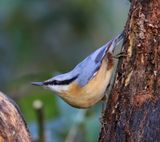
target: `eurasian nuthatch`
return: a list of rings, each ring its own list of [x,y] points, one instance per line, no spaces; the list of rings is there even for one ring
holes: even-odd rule
[[[43,86],[50,89],[51,90],[57,92],[60,97],[69,104],[74,107],[79,108],[87,108],[92,106],[98,102],[104,97],[104,93],[110,81],[112,74],[114,66],[113,56],[113,52],[116,46],[124,37],[123,33],[118,35],[118,36],[111,40],[100,48],[95,51],[87,57],[72,70],[70,72],[56,76],[50,79],[43,82],[33,82],[32,84],[34,85]]]

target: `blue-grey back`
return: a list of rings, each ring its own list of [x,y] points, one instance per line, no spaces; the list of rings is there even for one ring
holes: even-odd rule
[[[119,41],[123,39],[123,34],[124,33],[120,34],[112,40],[110,40],[107,44],[103,45],[103,46],[92,53],[81,62],[71,71],[67,73],[59,75],[49,80],[66,80],[76,77],[74,76],[77,76],[75,81],[81,86],[81,87],[86,85],[88,82],[94,75],[97,72],[101,65],[102,60],[107,51],[112,52],[114,52],[113,51],[115,47],[119,42]]]

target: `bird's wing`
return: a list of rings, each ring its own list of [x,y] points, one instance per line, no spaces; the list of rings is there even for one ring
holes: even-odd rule
[[[123,33],[120,34],[116,37],[108,42],[100,48],[95,51],[91,54],[75,67],[75,73],[78,72],[79,72],[79,76],[77,80],[79,85],[84,86],[88,83],[88,82],[96,73],[99,69],[101,65],[102,60],[104,56],[108,51],[112,53],[114,50],[117,44],[122,40],[124,36],[123,37]]]
[[[79,77],[78,75],[77,81],[78,83],[81,87],[86,85],[91,78],[95,72],[97,72],[99,68],[101,63],[100,62],[98,63],[94,63],[96,62],[89,57],[91,56],[87,57],[81,64],[80,63],[77,69],[79,73]]]

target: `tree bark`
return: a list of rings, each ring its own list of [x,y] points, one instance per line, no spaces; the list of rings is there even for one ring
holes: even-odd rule
[[[156,142],[160,141],[160,0],[132,0],[128,20],[125,27],[126,39],[123,46],[123,50],[127,56],[120,59],[117,72],[116,79],[115,83],[113,88],[105,111],[103,115],[102,125],[101,134],[100,132],[99,142],[122,142],[126,141],[133,142]]]
[[[12,100],[7,97],[2,93],[0,91],[0,142],[31,142],[31,138],[28,130],[26,126],[26,124],[22,116],[18,107]]]

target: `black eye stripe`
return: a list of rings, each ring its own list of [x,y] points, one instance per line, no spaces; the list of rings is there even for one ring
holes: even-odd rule
[[[77,80],[78,75],[70,79],[60,81],[56,80],[51,81],[47,82],[44,82],[44,85],[67,85],[74,81],[76,78]]]

